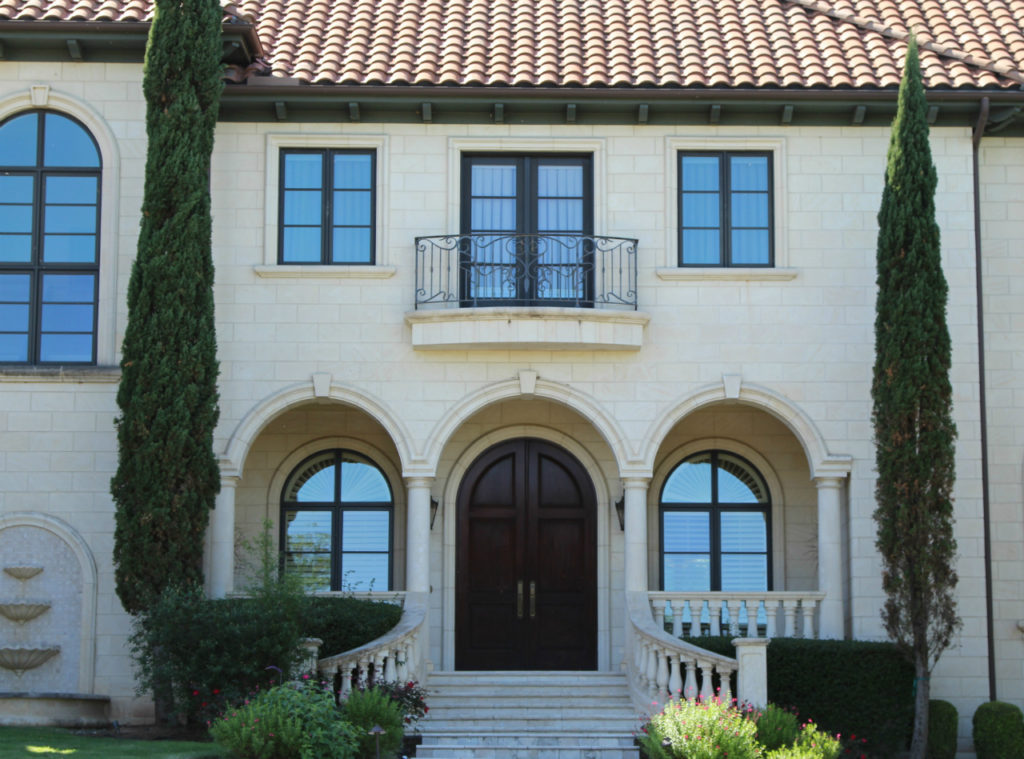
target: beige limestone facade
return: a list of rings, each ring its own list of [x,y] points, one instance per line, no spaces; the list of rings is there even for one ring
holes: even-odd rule
[[[211,523],[206,576],[215,595],[236,590],[235,545],[258,534],[264,519],[279,527],[283,484],[298,464],[317,451],[346,448],[375,461],[394,493],[392,589],[429,592],[429,661],[435,672],[455,669],[457,513],[459,487],[476,458],[499,442],[524,438],[548,440],[578,460],[592,482],[596,504],[597,668],[618,672],[625,656],[625,591],[660,589],[659,495],[671,470],[692,453],[715,449],[739,455],[761,473],[771,494],[771,567],[775,591],[823,591],[820,630],[828,636],[882,640],[880,562],[874,546],[874,451],[871,422],[876,221],[890,130],[877,126],[730,126],[300,123],[267,121],[219,123],[211,173],[221,416],[215,439],[225,484]],[[96,582],[82,608],[94,616],[78,664],[91,659],[82,692],[111,696],[111,717],[136,722],[149,717],[149,702],[137,697],[125,642],[131,623],[115,596],[112,559],[114,507],[108,488],[117,460],[115,433],[118,348],[126,323],[125,292],[135,250],[146,152],[140,65],[134,64],[0,62],[0,122],[28,108],[71,114],[94,136],[103,158],[96,366],[52,368],[4,365],[0,377],[0,527],[60,523],[60,540],[87,547]],[[978,309],[971,129],[936,126],[930,135],[939,184],[936,202],[949,295],[957,440],[956,520],[961,632],[937,668],[932,694],[956,704],[967,736],[973,710],[989,697],[989,635],[994,644],[997,697],[1024,704],[1024,379],[1024,179],[1024,145],[1011,137],[984,137],[980,146],[981,305]],[[592,157],[594,233],[637,240],[636,309],[529,308],[415,309],[415,238],[460,230],[460,157],[465,154],[585,154]],[[373,265],[279,265],[279,151],[290,148],[374,149],[376,242]],[[772,158],[774,266],[770,268],[679,268],[676,155],[690,151],[767,151]],[[415,487],[438,504],[430,526],[407,516]],[[987,419],[988,526],[983,505],[982,409]],[[16,675],[0,669],[0,691],[18,690]],[[979,314],[983,315],[984,388],[979,370]],[[640,494],[626,499],[624,529],[616,509],[628,486]],[[992,632],[985,605],[991,592]]]

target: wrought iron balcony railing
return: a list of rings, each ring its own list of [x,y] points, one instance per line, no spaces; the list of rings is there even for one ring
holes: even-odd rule
[[[637,239],[558,233],[522,234],[498,232],[416,237],[416,275],[415,307],[442,305],[468,307],[495,306],[555,306],[589,308],[637,308]]]

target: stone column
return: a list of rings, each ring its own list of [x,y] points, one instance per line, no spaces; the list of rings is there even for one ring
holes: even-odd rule
[[[406,544],[406,591],[411,592],[419,592],[428,593],[430,588],[430,564],[429,560],[430,542],[430,489],[434,479],[430,477],[407,477],[406,481],[407,493]]]
[[[211,598],[223,598],[233,590],[234,571],[235,525],[235,497],[239,476],[221,476],[221,488],[210,516],[211,552],[210,556],[211,562],[209,583]]]
[[[748,703],[755,707],[761,708],[767,705],[767,676],[766,649],[771,639],[766,638],[736,638],[731,641],[736,648],[736,656],[738,664],[738,675],[737,698],[740,703]]]
[[[649,591],[647,566],[648,562],[647,537],[647,496],[649,477],[625,477],[623,479],[624,493],[624,588],[626,592],[635,591]]]
[[[825,595],[821,603],[819,638],[842,639],[844,635],[844,623],[841,524],[840,512],[842,479],[837,477],[816,477],[815,482],[818,494],[817,512],[818,522],[818,587]]]

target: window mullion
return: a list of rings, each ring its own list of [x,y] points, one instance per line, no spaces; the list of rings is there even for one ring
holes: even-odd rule
[[[333,258],[332,244],[333,240],[332,230],[333,222],[333,158],[335,150],[323,150],[322,181],[321,179],[323,195],[321,233],[321,263],[328,264],[332,262]]]
[[[722,264],[728,266],[732,266],[731,233],[732,226],[731,213],[731,202],[732,194],[730,164],[730,154],[722,152],[720,156],[720,174],[719,179],[720,195],[720,208]]]

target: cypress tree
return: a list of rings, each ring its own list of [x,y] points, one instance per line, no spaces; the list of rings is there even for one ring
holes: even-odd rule
[[[937,179],[930,151],[925,97],[915,40],[911,39],[899,92],[897,114],[893,123],[880,212],[877,253],[876,352],[872,389],[877,468],[876,498],[877,546],[883,562],[882,584],[887,595],[882,614],[886,630],[915,666],[915,713],[911,758],[923,759],[927,750],[929,674],[960,625],[954,595],[957,577],[954,567],[953,504],[955,426],[952,419],[951,344],[946,322],[947,285],[942,271],[938,227],[935,220],[934,195]]]
[[[122,375],[117,397],[120,415],[116,422],[119,446],[118,469],[112,481],[112,493],[117,506],[114,553],[117,592],[126,611],[139,614],[167,587],[201,584],[203,536],[221,480],[211,438],[218,418],[209,181],[209,169],[222,82],[221,49],[221,8],[215,0],[158,0],[147,44],[143,88],[147,106],[146,124],[148,143],[140,235],[128,291],[128,320],[122,348]]]

